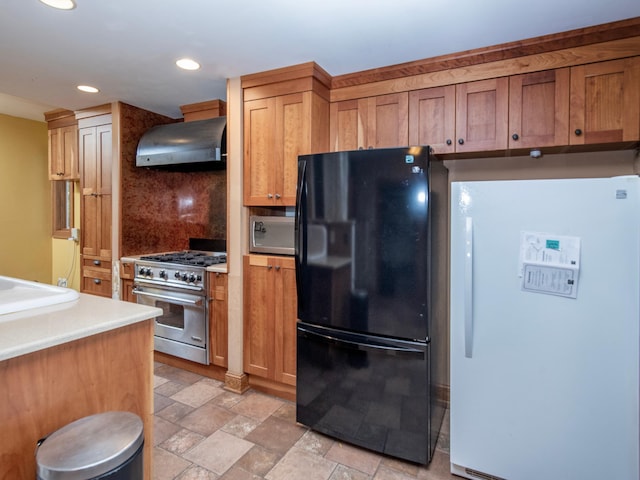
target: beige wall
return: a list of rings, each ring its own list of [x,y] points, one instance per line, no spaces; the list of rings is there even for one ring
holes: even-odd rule
[[[48,176],[47,143],[47,123],[13,117],[0,114],[0,275],[15,277],[47,283],[51,281],[51,194]]]

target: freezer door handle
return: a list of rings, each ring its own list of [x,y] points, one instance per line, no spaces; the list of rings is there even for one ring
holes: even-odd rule
[[[465,274],[464,297],[464,334],[465,358],[472,358],[473,334],[473,222],[472,217],[465,217],[465,258],[464,262]]]
[[[414,348],[392,345],[377,341],[372,341],[364,343],[344,338],[340,338],[322,333],[317,332],[308,328],[298,325],[298,332],[308,337],[317,337],[328,343],[338,345],[355,350],[370,351],[391,355],[407,355],[424,357],[425,353],[423,350]]]

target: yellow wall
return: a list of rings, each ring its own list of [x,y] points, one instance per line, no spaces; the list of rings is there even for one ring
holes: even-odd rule
[[[67,287],[80,291],[80,251],[79,243],[67,240],[54,238],[52,241],[52,266],[51,283],[56,284],[59,278],[63,278],[67,280]],[[80,227],[80,189],[79,182],[74,182],[74,226]]]
[[[48,176],[48,167],[47,152],[48,144],[46,123],[13,117],[0,114],[0,275],[15,277],[51,284],[51,194]]]

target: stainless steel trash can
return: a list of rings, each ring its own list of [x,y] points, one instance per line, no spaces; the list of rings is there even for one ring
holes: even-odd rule
[[[74,421],[51,434],[40,443],[36,451],[37,480],[141,480],[143,475],[142,451],[144,440],[142,420],[131,412],[112,411],[93,415]]]

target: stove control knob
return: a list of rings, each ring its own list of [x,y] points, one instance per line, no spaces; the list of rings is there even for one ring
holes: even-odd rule
[[[190,274],[189,278],[189,282],[193,282],[192,283],[196,281],[196,277],[193,273],[191,274]]]
[[[180,272],[178,272],[176,271],[174,275],[174,278],[179,279],[181,276]]]
[[[197,281],[200,282],[202,281],[202,277],[201,275],[197,275]]]
[[[145,274],[145,268],[143,267],[141,267],[138,272],[140,276],[144,276]]]
[[[181,277],[182,280],[186,282],[188,281],[188,275],[185,273],[183,273]]]
[[[159,274],[160,278],[165,279],[165,281],[168,277],[168,275],[165,270],[161,270]]]
[[[152,276],[152,273],[151,268],[146,268],[145,271],[145,275],[148,276]]]

